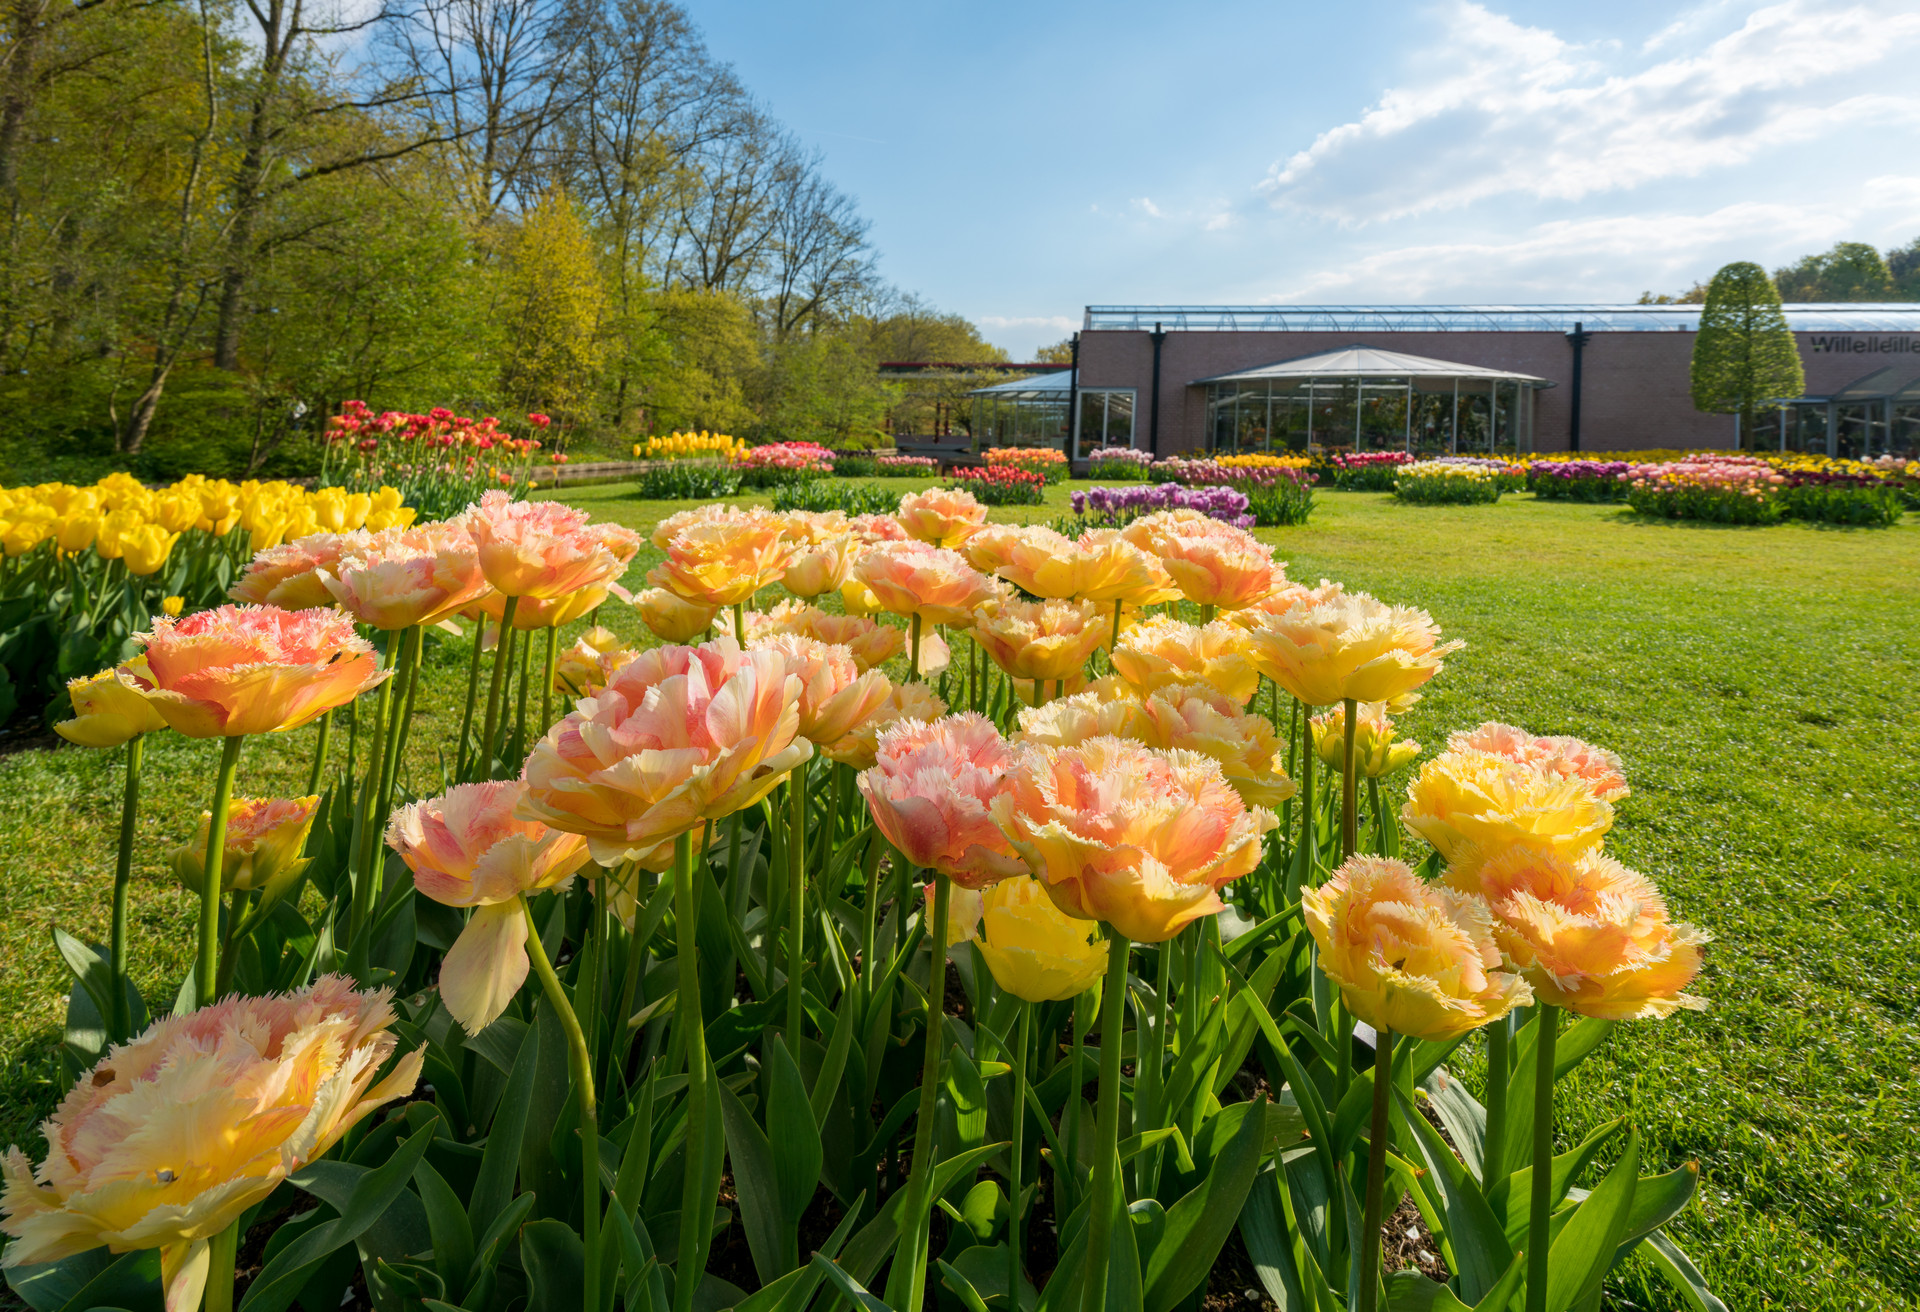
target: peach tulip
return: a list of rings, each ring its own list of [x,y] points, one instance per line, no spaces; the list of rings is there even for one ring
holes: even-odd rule
[[[75,717],[55,724],[55,731],[67,740],[83,746],[98,748],[117,747],[140,735],[167,728],[167,724],[134,677],[118,669],[111,669],[68,682],[68,691]],[[136,662],[130,669],[144,670],[144,662]]]
[[[191,737],[231,737],[297,728],[350,701],[388,676],[378,669],[373,646],[355,633],[353,620],[332,610],[287,611],[272,607],[226,605],[177,620],[164,615],[152,617],[152,630],[132,636],[145,647],[145,668],[123,666],[169,726]]]
[[[636,654],[612,630],[595,625],[580,636],[574,645],[559,652],[556,659],[554,690],[568,696],[590,695],[602,688],[612,672]]]
[[[1076,746],[1093,738],[1109,736],[1140,739],[1144,726],[1144,705],[1132,696],[1109,696],[1102,690],[1091,690],[1051,700],[1038,707],[1022,708],[1018,714],[1018,741],[1056,747]]]
[[[1357,703],[1355,722],[1355,746],[1356,770],[1362,776],[1375,778],[1395,772],[1416,758],[1422,749],[1418,742],[1409,740],[1396,741],[1396,733],[1385,702]],[[1314,750],[1321,761],[1336,769],[1343,768],[1345,753],[1345,707],[1337,704],[1327,712],[1309,718]]]
[[[655,587],[639,593],[633,599],[633,606],[650,631],[666,643],[686,643],[706,637],[712,630],[718,607],[688,600],[665,588]]]
[[[739,507],[720,502],[713,502],[668,516],[657,523],[649,540],[659,551],[666,552],[675,537],[684,530],[695,526],[724,525],[742,528],[750,527],[755,531],[769,527],[784,536],[790,536],[793,526],[793,516],[777,515],[761,507]]]
[[[330,566],[321,566],[316,573],[334,600],[361,622],[386,631],[442,622],[493,593],[480,567],[478,547],[462,525],[455,521],[428,524],[418,528],[380,531],[340,555]]]
[[[855,564],[848,585],[857,582],[870,591],[880,607],[896,615],[920,617],[925,625],[970,623],[977,608],[994,600],[998,594],[991,580],[967,564],[957,552],[915,542],[879,544],[867,550]]]
[[[1505,969],[1490,910],[1481,898],[1421,881],[1402,861],[1356,854],[1339,867],[1325,883],[1302,893],[1302,912],[1319,949],[1319,966],[1339,988],[1346,1009],[1376,1028],[1435,1042],[1452,1041],[1533,1000],[1528,982]]]
[[[799,736],[801,683],[776,651],[744,652],[728,638],[697,647],[669,646],[643,652],[617,670],[599,695],[584,699],[536,745],[522,773],[529,787],[517,814],[584,837],[597,864],[610,866],[656,847],[707,820],[717,820],[760,801],[792,770],[811,757],[812,745]]]
[[[1049,527],[1035,526],[988,530],[979,536],[993,538],[990,547],[976,551],[970,541],[965,554],[981,571],[994,573],[1033,596],[1045,599],[1071,599],[1081,597],[1083,565],[1076,543]]]
[[[1583,1015],[1612,1020],[1663,1018],[1680,1009],[1704,1010],[1707,1002],[1684,991],[1702,969],[1701,949],[1710,936],[1690,924],[1672,922],[1663,899],[1647,877],[1594,850],[1575,857],[1513,846],[1490,856],[1469,874],[1450,869],[1447,882],[1483,896],[1492,906],[1499,943],[1523,969],[1539,1000]]]
[[[649,573],[647,581],[689,600],[717,608],[747,602],[761,588],[780,581],[797,544],[786,536],[786,522],[772,513],[761,513],[691,522],[674,534],[666,546],[667,559]]]
[[[986,522],[987,508],[964,489],[932,488],[916,493],[902,495],[896,517],[909,537],[938,548],[958,548]]]
[[[947,714],[947,704],[926,684],[918,681],[893,684],[887,701],[864,721],[854,727],[848,734],[822,750],[822,754],[831,760],[861,770],[871,768],[877,760],[879,736],[902,721],[934,722]]]
[[[1613,823],[1612,807],[1581,781],[1564,779],[1538,769],[1481,753],[1448,751],[1428,762],[1411,783],[1400,818],[1451,862],[1470,847],[1486,857],[1511,845],[1572,856],[1598,846]]]
[[[1297,606],[1281,614],[1261,616],[1247,625],[1249,659],[1258,670],[1308,706],[1327,706],[1349,698],[1360,702],[1389,702],[1417,690],[1442,669],[1442,657],[1464,646],[1460,641],[1438,644],[1438,631],[1426,611],[1390,606],[1364,593],[1344,593],[1321,604]]]
[[[851,517],[848,522],[849,528],[858,541],[867,546],[882,542],[896,542],[910,540],[907,531],[895,516],[884,514],[863,514]]]
[[[1476,751],[1535,766],[1558,777],[1583,781],[1602,801],[1613,802],[1628,796],[1630,791],[1619,756],[1572,736],[1539,737],[1514,727],[1489,720],[1470,731],[1450,735],[1448,751]]]
[[[1105,921],[1121,934],[1138,941],[1164,942],[1192,921],[1225,909],[1216,890],[1251,871],[1259,862],[1263,835],[1278,826],[1271,811],[1246,807],[1213,760],[1188,751],[1159,751],[1120,738],[1096,738],[1070,748],[1021,744],[1006,786],[996,792],[991,811],[1030,873],[1043,880],[1057,907],[1071,917]]]
[[[1196,512],[1165,511],[1143,516],[1122,530],[1123,539],[1159,558],[1174,585],[1190,602],[1229,611],[1251,605],[1285,584],[1284,566],[1273,559],[1273,551],[1246,531]]]
[[[1227,781],[1247,804],[1272,808],[1294,796],[1299,789],[1284,769],[1284,748],[1266,717],[1247,714],[1239,703],[1205,684],[1167,684],[1156,689],[1144,699],[1138,739],[1151,747],[1194,751],[1218,763]]]
[[[167,1312],[195,1312],[211,1266],[209,1242],[299,1170],[324,1156],[346,1132],[380,1107],[412,1093],[423,1065],[424,1051],[408,1052],[376,1083],[396,1044],[388,991],[356,992],[347,978],[330,975],[290,994],[237,998],[158,1021],[130,1043],[117,1046],[72,1088],[41,1129],[50,1151],[37,1169],[16,1146],[0,1159],[5,1188],[0,1197],[0,1230],[12,1238],[3,1261],[9,1267],[54,1261],[103,1246],[112,1253],[159,1249]]]
[[[1135,608],[1177,600],[1182,594],[1159,558],[1128,540],[1120,529],[1090,529],[1083,532],[1076,543],[1081,558],[1078,597],[1109,606],[1116,602]]]
[[[221,868],[222,891],[252,891],[289,886],[307,864],[302,853],[319,807],[318,795],[286,799],[232,799],[229,805]],[[199,893],[204,880],[211,819],[210,811],[202,811],[196,832],[169,856],[174,874],[186,888]]]
[[[796,596],[809,599],[838,590],[845,582],[856,552],[856,545],[850,536],[841,536],[801,547],[788,562],[781,581],[786,588]]]
[[[796,634],[776,634],[752,644],[752,650],[774,651],[786,661],[788,672],[800,680],[799,734],[824,752],[885,706],[891,694],[891,682],[879,671],[862,672],[849,649]]]
[[[1038,602],[1004,601],[980,611],[971,628],[972,637],[998,666],[1014,679],[1053,681],[1082,673],[1086,661],[1107,639],[1109,631],[1094,603],[1063,600],[1047,600]]]
[[[228,594],[232,601],[244,604],[271,605],[294,611],[335,605],[335,598],[322,577],[323,571],[331,571],[344,554],[363,550],[371,543],[372,535],[361,531],[346,533],[313,533],[256,553]]]
[[[487,580],[501,595],[548,600],[619,582],[640,542],[634,532],[617,525],[591,525],[586,514],[558,503],[517,501],[497,488],[487,492],[459,518],[477,546],[480,566]]]
[[[862,670],[873,670],[905,650],[907,636],[901,629],[881,624],[867,617],[839,615],[813,610],[806,620],[805,635],[829,644],[847,647]],[[927,639],[935,635],[922,634],[922,672],[934,667],[929,659],[933,653]]]
[[[989,720],[977,713],[964,713],[929,722],[902,720],[879,735],[874,765],[861,773],[857,782],[879,830],[914,866],[941,872],[963,887],[976,889],[1019,872],[1020,864],[988,809],[993,797],[1004,788],[1013,752]]]
[[[1258,689],[1258,673],[1248,658],[1245,631],[1222,619],[1200,627],[1159,615],[1124,630],[1112,655],[1115,671],[1143,694],[1171,683],[1206,683],[1244,706]]]
[[[1029,1003],[1063,1001],[1077,996],[1099,982],[1107,967],[1109,942],[1092,939],[1093,924],[1062,914],[1040,881],[1022,874],[999,882],[981,895],[983,906],[977,917],[981,929],[976,943],[998,986]]]
[[[1248,606],[1229,612],[1227,618],[1243,627],[1251,627],[1265,617],[1277,617],[1291,611],[1329,603],[1343,596],[1345,592],[1344,585],[1323,578],[1316,587],[1290,582]]]
[[[476,1034],[500,1015],[525,980],[531,966],[525,948],[527,930],[520,897],[525,893],[563,887],[587,860],[585,845],[577,835],[550,830],[546,825],[520,818],[515,811],[529,790],[518,780],[457,785],[441,796],[413,803],[392,815],[384,839],[412,871],[417,892],[443,905],[475,908],[441,965],[438,988],[450,1014],[470,1033]]]
[[[946,947],[950,948],[966,942],[975,936],[985,910],[985,894],[979,890],[957,886],[950,889]],[[923,905],[927,924],[932,925],[934,899],[936,895],[936,884],[930,881],[922,885]]]

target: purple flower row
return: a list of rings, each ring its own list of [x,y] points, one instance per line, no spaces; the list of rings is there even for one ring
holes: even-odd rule
[[[1537,478],[1552,478],[1570,481],[1578,479],[1617,479],[1627,475],[1631,468],[1628,462],[1575,460],[1571,461],[1533,461],[1528,466],[1528,473]]]
[[[1254,520],[1246,513],[1249,503],[1245,495],[1231,487],[1215,486],[1188,488],[1175,483],[1120,488],[1097,487],[1084,492],[1076,491],[1070,495],[1075,515],[1090,516],[1116,524],[1158,511],[1184,508],[1197,510],[1209,516],[1243,528],[1252,528]]]

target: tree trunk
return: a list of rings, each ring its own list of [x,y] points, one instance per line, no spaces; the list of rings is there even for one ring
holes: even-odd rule
[[[141,449],[157,410],[173,361],[169,360],[163,363],[157,361],[148,386],[136,400],[120,433],[118,449],[122,454],[137,454]]]

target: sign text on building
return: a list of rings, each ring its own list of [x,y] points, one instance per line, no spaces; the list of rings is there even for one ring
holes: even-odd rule
[[[1810,349],[1816,353],[1880,354],[1920,354],[1920,338],[1908,335],[1833,334],[1814,334],[1810,336]]]

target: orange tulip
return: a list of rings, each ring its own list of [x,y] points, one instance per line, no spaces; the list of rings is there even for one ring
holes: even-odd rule
[[[1144,727],[1144,705],[1131,695],[1109,696],[1104,688],[1091,690],[1050,700],[1038,707],[1022,708],[1018,714],[1018,740],[1044,746],[1063,747],[1076,746],[1093,738],[1111,736],[1140,740]]]
[[[988,810],[993,798],[1003,789],[1012,757],[1010,747],[986,717],[966,712],[930,722],[903,720],[879,735],[875,764],[860,774],[857,782],[879,829],[913,866],[940,871],[962,887],[977,889],[1020,872],[1020,864]]]
[[[602,688],[613,671],[636,655],[614,631],[596,625],[580,636],[574,645],[559,652],[556,659],[554,691],[574,697],[592,695]]]
[[[1164,942],[1190,922],[1225,909],[1216,890],[1251,871],[1259,862],[1263,835],[1278,826],[1272,812],[1244,805],[1213,760],[1185,751],[1160,752],[1119,738],[1095,738],[1072,748],[1021,745],[1007,783],[993,796],[992,813],[1032,875],[1043,880],[1056,905],[1069,916],[1105,921],[1121,934],[1138,941]]]
[[[910,540],[907,531],[895,516],[884,514],[863,514],[851,517],[848,522],[849,528],[859,542],[868,546],[882,542],[896,542]]]
[[[648,573],[648,581],[688,600],[716,607],[731,606],[748,601],[759,589],[780,580],[796,546],[785,534],[787,525],[778,515],[759,513],[691,522],[674,534],[665,547],[668,559]]]
[[[1143,702],[1139,739],[1153,748],[1192,750],[1217,762],[1227,781],[1247,804],[1273,808],[1296,794],[1299,788],[1284,770],[1284,749],[1265,716],[1246,714],[1239,703],[1205,684],[1166,684],[1152,691]]]
[[[903,494],[896,517],[909,537],[938,548],[951,548],[960,546],[985,523],[988,509],[963,489],[932,488],[923,492]]]
[[[1263,615],[1247,624],[1248,654],[1254,666],[1303,703],[1323,707],[1349,698],[1359,702],[1390,702],[1416,691],[1442,669],[1442,657],[1465,645],[1458,641],[1439,645],[1437,630],[1426,611],[1390,606],[1364,593],[1344,593],[1321,604],[1297,606],[1279,615]]]
[[[1526,979],[1504,970],[1489,907],[1478,897],[1422,882],[1402,861],[1355,854],[1323,884],[1302,893],[1302,912],[1319,949],[1319,965],[1339,988],[1347,1010],[1374,1027],[1434,1042],[1451,1041],[1533,1000]]]
[[[964,624],[971,621],[976,609],[998,597],[993,582],[967,564],[958,553],[917,542],[874,545],[855,562],[849,583],[858,582],[870,590],[881,607],[894,614],[920,617],[925,624]]]
[[[517,814],[586,838],[596,863],[609,866],[652,849],[707,820],[717,820],[760,801],[790,771],[811,757],[813,747],[798,735],[801,684],[775,651],[743,652],[729,639],[697,647],[671,646],[644,651],[617,670],[599,696],[584,699],[535,746],[522,774],[529,787]]]
[[[1182,594],[1159,558],[1128,540],[1120,529],[1089,529],[1082,533],[1076,544],[1082,556],[1082,573],[1078,596],[1110,607],[1115,601],[1134,608],[1174,601]]]
[[[1283,565],[1273,559],[1273,551],[1246,531],[1194,511],[1162,511],[1135,520],[1121,532],[1125,540],[1159,558],[1175,586],[1195,604],[1230,610],[1252,605],[1286,583]]]
[[[152,617],[153,630],[132,636],[145,647],[145,670],[123,665],[170,727],[190,737],[237,736],[299,728],[388,678],[378,667],[373,646],[355,633],[352,619],[331,610],[284,611],[278,608],[227,605],[176,620],[164,615]]]
[[[591,525],[585,513],[557,503],[516,501],[499,489],[488,492],[460,518],[477,547],[480,565],[488,582],[504,596],[548,600],[619,582],[640,541],[632,531],[617,525]]]
[[[286,799],[233,798],[229,805],[221,868],[222,891],[255,891],[289,884],[307,864],[302,853],[321,801],[317,795]],[[203,810],[195,834],[169,855],[173,871],[184,887],[199,893],[204,879],[212,813]]]
[[[1630,791],[1619,756],[1575,737],[1561,736],[1538,737],[1509,725],[1489,721],[1468,732],[1451,734],[1447,750],[1481,752],[1519,763],[1532,765],[1558,777],[1583,781],[1602,801],[1613,802],[1626,797]]]
[[[1523,968],[1539,1000],[1587,1016],[1616,1020],[1662,1018],[1679,1009],[1704,1010],[1706,1001],[1683,991],[1703,968],[1700,949],[1710,937],[1693,925],[1672,922],[1659,892],[1645,876],[1594,850],[1573,858],[1525,847],[1510,847],[1477,864],[1471,873],[1449,869],[1447,883],[1485,897],[1495,911],[1498,942]]]
[[[712,629],[718,611],[717,607],[686,599],[667,589],[656,587],[637,594],[632,603],[644,623],[656,636],[668,643],[687,643],[706,637]]]
[[[1317,587],[1290,582],[1251,605],[1229,612],[1227,618],[1244,627],[1251,627],[1265,617],[1279,616],[1295,610],[1330,603],[1344,595],[1344,585],[1323,578]]]
[[[1223,619],[1199,627],[1166,617],[1158,616],[1123,630],[1112,657],[1115,671],[1143,694],[1171,683],[1206,683],[1244,706],[1258,689],[1258,674],[1247,656],[1247,640],[1244,631]]]
[[[525,980],[531,966],[525,948],[527,929],[519,898],[525,893],[563,887],[586,862],[587,852],[581,838],[517,816],[515,807],[527,797],[527,784],[517,780],[458,785],[441,796],[414,803],[393,814],[384,839],[413,872],[416,891],[446,906],[476,908],[440,965],[439,990],[450,1013],[470,1033],[477,1033],[501,1014]]]
[[[1109,631],[1094,603],[1056,600],[1036,602],[1006,601],[982,610],[972,624],[971,635],[1001,669],[1015,679],[1056,681],[1082,673],[1086,661],[1107,639]]]
[[[426,524],[418,528],[382,530],[341,554],[335,562],[316,571],[322,583],[337,602],[362,623],[387,631],[441,622],[491,594],[473,539],[457,521]]]
[[[335,598],[324,581],[323,572],[332,570],[344,554],[366,550],[373,536],[362,531],[347,533],[313,533],[256,553],[239,580],[230,588],[228,596],[237,603],[276,606],[292,611],[335,605]]]
[[[782,580],[783,585],[796,596],[810,599],[839,589],[845,582],[858,548],[851,536],[844,536],[801,547],[788,562]]]
[[[860,770],[869,769],[877,761],[879,735],[898,724],[907,721],[934,722],[947,714],[948,706],[928,685],[918,682],[893,684],[887,702],[842,738],[821,751],[827,758]]]

